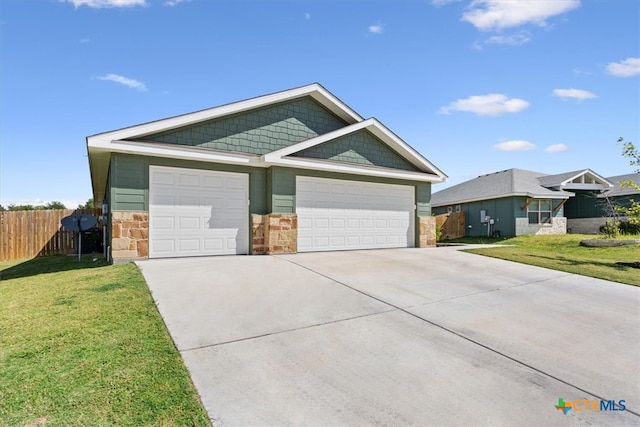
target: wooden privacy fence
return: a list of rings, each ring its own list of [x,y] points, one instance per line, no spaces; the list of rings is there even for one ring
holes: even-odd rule
[[[442,231],[440,240],[454,239],[466,236],[465,215],[464,211],[459,211],[446,214],[436,215],[436,227],[440,227]]]
[[[0,212],[0,261],[30,258],[42,256],[76,253],[76,240],[73,233],[62,228],[60,223],[61,219],[76,212],[96,216],[100,215],[100,209],[85,209],[79,210],[66,209],[62,210],[7,211]]]

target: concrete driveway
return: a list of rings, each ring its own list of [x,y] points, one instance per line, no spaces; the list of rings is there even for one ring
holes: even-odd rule
[[[244,256],[155,260],[138,262],[171,334],[182,355],[214,425],[606,425],[640,425],[640,288],[473,255],[450,248],[380,250],[268,256]],[[590,411],[586,400],[625,400],[626,411]],[[577,405],[565,415],[554,407],[560,398]]]

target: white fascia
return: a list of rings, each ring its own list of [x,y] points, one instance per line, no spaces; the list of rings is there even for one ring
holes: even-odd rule
[[[309,85],[272,94],[232,103],[221,106],[138,125],[91,136],[86,139],[89,147],[93,146],[98,141],[113,141],[129,139],[137,139],[153,133],[162,132],[189,125],[263,107],[285,101],[310,96],[333,113],[350,124],[362,121],[362,117],[319,84],[316,83]]]
[[[280,166],[294,168],[342,173],[390,178],[417,181],[438,183],[443,181],[440,176],[423,173],[390,169],[379,169],[372,167],[359,167],[355,165],[332,163],[324,162],[320,160],[316,161],[304,158],[283,158],[276,159],[266,162],[267,166]]]
[[[327,142],[361,130],[366,129],[406,160],[422,171],[433,175],[422,180],[433,182],[444,182],[448,176],[421,155],[373,117],[364,121],[350,125],[317,137],[264,155],[263,159],[265,163],[282,165],[303,164],[314,164],[320,167],[327,167],[342,168],[342,165],[328,165],[323,163],[287,157],[295,153]],[[388,173],[410,175],[414,178],[425,174],[410,172],[394,171]],[[371,169],[348,166],[351,168],[362,169],[362,174],[372,174]]]
[[[149,143],[125,141],[112,141],[108,142],[95,142],[90,147],[90,151],[97,152],[104,152],[128,154],[157,157],[220,163],[253,166],[262,166],[259,157],[229,152],[221,152],[195,147],[186,147],[182,145],[177,145],[173,146],[154,143]]]
[[[563,187],[571,186],[572,189],[598,189],[601,187],[593,187],[593,185],[604,185],[605,187],[612,188],[614,185],[605,178],[601,176],[589,169],[587,169],[562,182],[560,185],[561,189]],[[572,187],[576,183],[572,183],[572,181],[579,177],[585,175],[592,175],[600,183],[592,184],[586,184],[589,186],[584,188],[580,187]]]

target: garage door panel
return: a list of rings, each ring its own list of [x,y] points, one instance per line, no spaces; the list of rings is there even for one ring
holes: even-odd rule
[[[167,257],[235,254],[248,252],[248,175],[235,173],[150,166],[150,258]],[[155,177],[159,177],[161,183],[156,182]]]
[[[328,179],[305,177],[298,177],[296,185],[296,210],[298,217],[298,252],[312,251],[413,246],[414,242],[414,191],[413,187],[352,181],[339,181]]]
[[[160,171],[155,169],[150,175],[151,180],[158,185],[174,185],[175,179],[175,174],[168,172]]]
[[[201,186],[200,177],[197,173],[178,173],[178,185],[182,187],[187,187],[198,188]]]
[[[217,176],[205,176],[203,179],[202,185],[204,188],[219,189],[223,188],[224,186],[224,178]]]

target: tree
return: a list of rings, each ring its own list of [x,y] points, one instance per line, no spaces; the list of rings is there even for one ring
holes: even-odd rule
[[[10,211],[27,211],[36,210],[37,207],[33,205],[28,204],[22,205],[17,205],[11,204],[6,208]]]
[[[629,164],[636,167],[635,172],[640,172],[640,152],[636,148],[632,142],[626,142],[623,137],[620,137],[617,142],[622,144],[622,156],[630,159]],[[636,225],[640,225],[640,200],[630,199],[630,205],[626,207],[622,206],[617,206],[617,211],[628,218],[628,223]],[[632,188],[640,192],[640,183],[637,183],[632,180],[620,181],[621,188]]]
[[[66,209],[66,207],[62,202],[56,201],[51,201],[44,205],[44,209],[49,210]]]
[[[93,198],[89,198],[85,204],[80,204],[78,205],[78,209],[94,209],[95,207]]]
[[[626,157],[630,159],[630,166],[637,166],[636,172],[640,172],[640,152],[635,147],[632,142],[625,142],[623,137],[619,137],[618,142],[622,144],[623,149],[622,153],[623,157]]]
[[[0,205],[0,212],[6,211],[7,210],[4,206]]]

